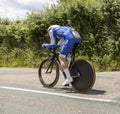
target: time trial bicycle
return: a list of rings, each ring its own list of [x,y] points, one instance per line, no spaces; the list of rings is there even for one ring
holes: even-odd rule
[[[75,44],[74,47],[70,53],[71,59],[72,59],[70,64],[69,67],[70,73],[73,79],[73,82],[71,84],[75,90],[77,90],[79,92],[86,92],[90,90],[93,86],[95,82],[96,76],[95,71],[92,65],[87,60],[81,59],[75,60],[75,55],[76,49],[79,44]],[[61,67],[59,60],[59,52],[58,54],[57,49],[58,47],[56,43],[53,47],[49,47],[47,48],[52,54],[52,55],[45,59],[40,63],[38,74],[40,82],[41,82],[44,87],[50,88],[54,87],[57,83],[59,79],[60,71],[61,70],[65,78],[66,78],[65,74]]]

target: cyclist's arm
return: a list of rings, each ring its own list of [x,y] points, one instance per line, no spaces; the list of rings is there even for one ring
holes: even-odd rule
[[[62,38],[58,41],[57,45],[59,45],[61,47],[63,45],[64,41],[64,39]]]
[[[53,35],[53,31],[51,29],[49,32],[50,40],[50,44],[53,44],[51,45],[55,44],[55,39]]]
[[[50,39],[50,43],[48,44],[43,43],[42,46],[42,47],[46,48],[45,47],[53,48],[57,48],[61,46],[57,44],[55,44],[55,36],[54,38],[53,31],[51,29],[49,32]]]

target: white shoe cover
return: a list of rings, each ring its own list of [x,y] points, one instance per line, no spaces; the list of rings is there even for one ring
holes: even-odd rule
[[[73,81],[72,77],[70,80],[66,79],[64,83],[62,85],[64,86],[72,82]]]

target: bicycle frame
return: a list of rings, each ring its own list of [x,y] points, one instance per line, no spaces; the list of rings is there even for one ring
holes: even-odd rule
[[[52,61],[56,61],[61,71],[63,71],[60,64],[59,57],[59,53],[56,52],[56,49],[58,48],[52,48],[54,49],[49,49],[52,54],[53,54],[51,58],[49,59]]]
[[[58,49],[56,48],[46,48],[52,53],[52,57],[51,55],[49,59],[51,61],[49,65],[48,64],[48,68],[47,68],[45,73],[48,74],[46,73],[51,73],[53,69],[53,65],[52,62],[56,62],[59,68],[62,72],[66,80],[66,76],[61,66],[59,59],[59,54],[56,50]],[[77,43],[75,44],[74,45],[74,46],[70,53],[71,59],[71,63],[70,61],[68,68],[69,66],[69,70],[70,70],[72,65],[73,65],[75,61],[75,57],[76,47],[81,43]],[[75,78],[81,75],[78,75],[73,77]],[[77,70],[77,69],[76,68],[76,70]]]
[[[61,65],[59,59],[59,53],[56,52],[56,50],[57,48],[50,49],[49,47],[50,52],[53,54],[51,58],[49,59],[52,61],[56,61],[59,66],[60,69],[63,73],[65,75],[64,73],[62,67],[61,69]],[[80,43],[76,43],[78,44],[75,44],[73,49],[71,50],[70,54],[71,58],[71,62],[69,66],[69,69],[75,60],[75,56],[76,48]],[[49,67],[48,66],[48,68],[49,68]],[[66,77],[67,76],[65,76],[65,77]]]

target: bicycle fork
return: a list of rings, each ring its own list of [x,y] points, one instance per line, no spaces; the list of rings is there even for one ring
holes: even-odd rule
[[[47,69],[45,73],[48,74],[46,73],[51,73],[53,68],[53,65],[51,60],[50,59],[50,64],[49,64]]]

